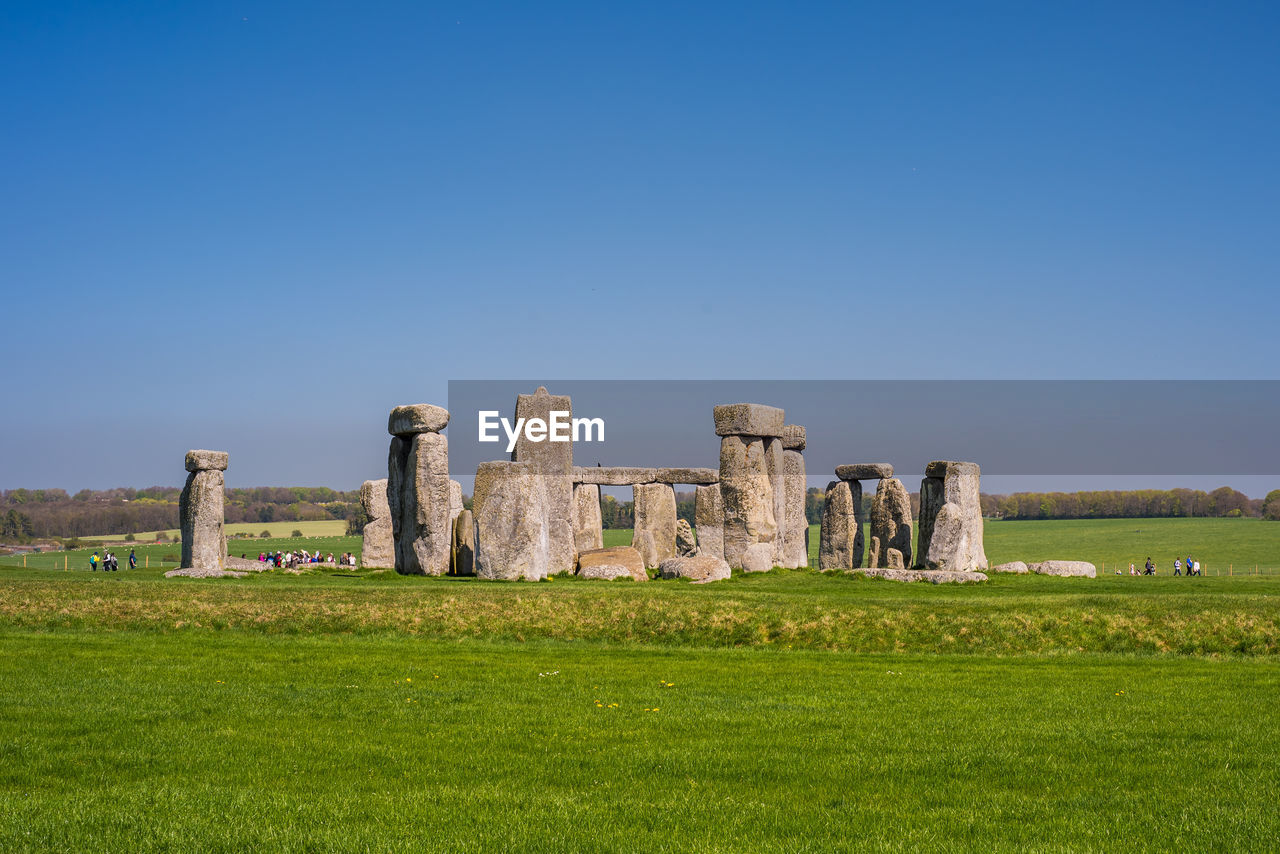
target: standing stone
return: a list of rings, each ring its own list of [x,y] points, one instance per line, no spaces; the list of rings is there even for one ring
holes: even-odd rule
[[[573,524],[573,450],[571,441],[550,441],[552,414],[567,427],[571,424],[572,412],[571,398],[566,395],[550,395],[545,387],[539,387],[534,394],[517,395],[515,415],[517,419],[540,419],[548,425],[548,436],[541,441],[532,441],[522,429],[512,453],[512,461],[532,463],[542,479],[541,483],[546,495],[545,505],[547,517],[549,574],[573,571],[577,562]]]
[[[806,512],[807,479],[803,454],[796,450],[786,449],[784,453],[784,482],[783,487],[785,511],[783,530],[783,542],[782,559],[779,565],[788,568],[808,567],[810,530]]]
[[[917,563],[925,569],[970,572],[986,569],[988,564],[983,546],[983,525],[980,500],[980,471],[977,464],[965,462],[935,461],[927,465],[921,491],[919,546],[917,553]]]
[[[695,524],[699,555],[709,555],[719,558],[723,557],[724,516],[720,484],[695,487]]]
[[[879,537],[873,535],[868,538],[867,553],[867,566],[871,568],[879,567],[881,563],[881,541]]]
[[[594,484],[580,484],[575,485],[573,489],[573,528],[576,552],[580,554],[584,552],[603,549],[602,520],[599,486]]]
[[[225,483],[223,471],[228,467],[228,453],[193,449],[186,454],[185,467],[189,473],[179,501],[179,508],[182,543],[181,550],[181,569],[192,569],[222,572],[227,552],[224,524],[224,501]]]
[[[772,543],[773,551],[770,562],[771,566],[781,566],[784,559],[785,539],[787,529],[786,506],[785,454],[782,438],[764,438],[766,466],[768,470],[772,493],[773,512],[777,527],[777,531]]]
[[[831,481],[827,488],[820,537],[819,566],[820,570],[847,570],[861,567],[864,547],[864,536],[862,531],[861,516],[862,489],[859,481],[841,481]]]
[[[387,479],[365,481],[361,486],[360,497],[363,510],[367,520],[362,530],[361,565],[370,568],[395,568],[395,550],[390,509],[388,499],[388,483]]]
[[[450,495],[450,509],[449,520],[451,527],[464,508],[463,494],[461,484],[455,480],[449,480]]]
[[[748,547],[744,553],[742,569],[746,572],[769,572],[775,567],[775,552],[771,543],[757,543]]]
[[[531,462],[485,462],[477,468],[473,500],[473,510],[476,530],[475,573],[482,578],[500,580],[539,580],[548,576],[551,563],[549,521],[547,510],[547,492],[541,483],[542,477]]]
[[[687,519],[681,518],[676,521],[676,553],[680,556],[688,556],[696,554],[698,549],[694,531]]]
[[[663,560],[676,555],[676,505],[674,489],[670,484],[655,483],[634,486],[634,522],[633,545],[642,555],[646,568],[655,569]]]
[[[753,436],[728,435],[722,438],[720,461],[720,492],[722,497],[724,522],[723,546],[724,556],[731,568],[742,568],[742,561],[747,548],[758,543],[774,544],[778,534],[778,523],[774,508],[774,493],[764,439]]]
[[[912,553],[912,521],[910,497],[900,480],[894,478],[880,479],[871,508],[870,530],[873,540],[878,539],[879,548],[877,559],[867,562],[870,568],[889,568],[887,562],[881,564],[881,560],[887,561],[889,549],[896,550],[901,558],[909,564]]]
[[[437,433],[420,433],[407,436],[398,436],[392,439],[388,471],[387,495],[395,547],[395,568],[399,574],[442,575],[450,570],[452,534],[450,522],[450,480],[448,476],[447,438]]]
[[[474,564],[475,552],[475,526],[473,512],[464,508],[454,522],[453,531],[453,548],[452,573],[456,576],[471,576],[475,574]]]
[[[904,556],[902,552],[894,547],[887,549],[886,569],[892,569],[901,570],[905,569]]]

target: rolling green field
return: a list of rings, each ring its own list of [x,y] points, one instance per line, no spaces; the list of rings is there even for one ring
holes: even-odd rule
[[[304,538],[323,537],[339,537],[345,535],[347,522],[343,520],[323,520],[319,521],[250,523],[229,524],[224,527],[229,538],[244,534],[257,539],[263,531],[269,531],[270,538],[279,539],[290,537],[294,530],[300,530]],[[162,533],[170,540],[176,539],[181,532],[177,529],[170,529],[163,531],[156,531],[135,534],[135,542],[154,542],[158,534]],[[125,533],[82,538],[96,542],[109,543],[115,546],[125,543]]]
[[[0,556],[0,851],[465,850],[721,851],[940,850],[1271,850],[1280,836],[1280,716],[1280,575],[1085,579],[1000,575],[983,585],[904,584],[803,570],[741,575],[717,584],[598,582],[562,577],[538,584],[398,576],[394,572],[340,568],[212,580],[164,579],[162,566],[110,574],[19,566]],[[986,547],[993,560],[1099,556],[1138,537],[1198,539],[1204,554],[1271,554],[1280,529],[1250,520],[1180,520],[1143,535],[1149,520],[1087,523],[989,522]],[[253,550],[291,546],[358,551],[358,538],[244,541]],[[605,531],[606,539],[629,541],[630,531]]]

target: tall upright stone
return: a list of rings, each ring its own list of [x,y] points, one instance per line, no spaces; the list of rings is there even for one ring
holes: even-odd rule
[[[724,524],[723,507],[720,488],[720,483],[695,487],[695,529],[699,555],[709,555],[723,559]]]
[[[517,420],[538,418],[549,426],[548,434],[542,441],[534,441],[522,430],[512,453],[512,461],[531,463],[541,479],[541,485],[547,498],[542,504],[547,515],[549,573],[573,572],[577,563],[573,522],[573,452],[570,429],[572,414],[571,398],[566,395],[551,395],[545,387],[539,387],[534,394],[518,394],[515,413]],[[552,441],[553,420],[564,425],[566,441]]]
[[[547,508],[548,493],[541,482],[542,476],[532,462],[499,462],[483,462],[477,469],[473,499],[473,510],[476,530],[475,573],[478,577],[496,580],[539,580],[551,574],[550,523]]]
[[[805,427],[797,425],[785,425],[782,439],[783,453],[783,498],[784,514],[782,522],[782,550],[779,565],[786,568],[799,568],[808,566],[809,525],[806,513],[807,478],[803,453],[806,443]]]
[[[450,496],[450,512],[449,516],[450,526],[454,523],[464,508],[464,502],[461,484],[455,480],[449,480]]]
[[[442,575],[449,572],[451,563],[452,527],[450,523],[451,503],[447,439],[437,431],[448,425],[448,411],[425,403],[395,408],[390,415],[388,429],[393,435],[389,452],[387,495],[391,518],[396,570],[402,574]]]
[[[896,550],[902,560],[909,565],[912,557],[912,519],[910,498],[901,481],[895,478],[886,478],[880,480],[871,508],[870,531],[873,539],[878,539],[879,546],[875,561],[868,564],[871,568],[889,568],[889,549]]]
[[[676,505],[674,489],[671,485],[663,483],[634,485],[634,520],[633,545],[640,553],[647,569],[655,569],[663,560],[676,556]]]
[[[831,481],[827,487],[820,535],[819,568],[823,570],[847,570],[861,567],[864,548],[861,514],[862,490],[860,481]]]
[[[475,572],[474,568],[475,546],[475,525],[472,511],[464,508],[455,520],[453,527],[453,537],[452,574],[456,576],[473,576]]]
[[[983,524],[980,499],[980,470],[976,463],[935,460],[927,465],[921,491],[917,563],[925,569],[969,572],[985,570],[988,565],[983,542]]]
[[[191,450],[186,454],[185,465],[188,475],[179,503],[180,524],[182,540],[181,553],[181,569],[223,570],[227,553],[224,519],[225,470],[228,466],[229,455],[225,452],[202,450]]]
[[[368,480],[362,484],[360,492],[361,505],[367,520],[362,530],[361,565],[368,568],[395,568],[395,550],[391,514],[388,499],[387,479]]]
[[[778,526],[774,508],[774,491],[767,458],[764,437],[734,436],[722,437],[720,461],[720,489],[723,505],[723,544],[724,558],[732,568],[742,568],[744,556],[748,548],[759,543],[774,544],[778,534]]]
[[[575,549],[578,554],[603,548],[602,520],[599,485],[579,483],[573,486],[573,524]]]
[[[785,452],[781,438],[764,437],[764,446],[766,465],[769,475],[773,513],[777,527],[777,531],[773,540],[773,548],[770,560],[771,566],[782,566],[785,554],[785,542],[787,530],[786,505]]]

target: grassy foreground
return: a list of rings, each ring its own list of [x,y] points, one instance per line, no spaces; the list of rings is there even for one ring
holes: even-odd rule
[[[1280,666],[1273,660],[1218,661],[1091,656],[1007,659],[966,656],[859,656],[805,651],[614,648],[600,644],[431,641],[408,637],[276,636],[246,633],[46,633],[9,630],[0,641],[0,850],[369,850],[818,851],[841,850],[1268,850],[1280,835],[1280,769],[1274,748],[1280,724],[1268,708],[1280,692]]]

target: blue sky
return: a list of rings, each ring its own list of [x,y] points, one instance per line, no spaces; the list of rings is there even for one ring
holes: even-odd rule
[[[0,11],[0,270],[9,338],[0,442],[0,488],[179,484],[183,451],[203,445],[232,451],[231,484],[325,484],[346,489],[385,470],[385,413],[396,403],[446,400],[448,379],[532,376],[599,378],[1274,378],[1280,209],[1280,11],[1272,4],[635,4],[12,4]]]

